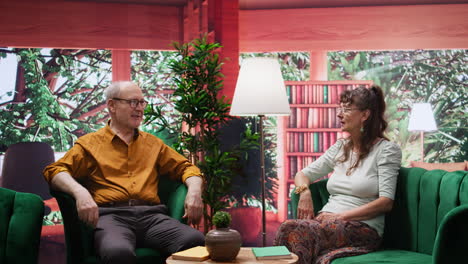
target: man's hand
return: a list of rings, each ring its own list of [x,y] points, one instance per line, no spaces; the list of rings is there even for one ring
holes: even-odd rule
[[[298,219],[314,219],[314,210],[312,198],[310,192],[310,190],[306,190],[300,193],[299,203],[298,201],[297,215]]]
[[[88,190],[86,189],[74,179],[68,172],[62,171],[55,175],[51,182],[52,188],[62,191],[71,195],[75,198],[76,202],[77,212],[80,219],[81,220],[86,223],[93,227],[97,226],[99,215],[98,207]]]
[[[187,218],[187,224],[197,227],[200,222],[203,212],[203,203],[201,195],[202,195],[202,187],[203,181],[201,177],[194,177],[196,176],[187,178],[185,182],[188,187],[188,192],[186,197],[184,206],[185,210],[185,214],[184,214],[183,218]]]
[[[76,204],[78,215],[80,219],[80,220],[93,227],[93,228],[97,226],[99,215],[98,207],[94,200],[90,194],[85,188],[77,193],[75,197],[76,199]]]

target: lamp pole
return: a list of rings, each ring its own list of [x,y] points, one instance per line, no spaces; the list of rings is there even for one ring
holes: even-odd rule
[[[421,147],[421,161],[424,162],[424,131],[420,131],[420,135]]]
[[[264,135],[263,121],[266,115],[290,115],[290,109],[285,85],[283,80],[279,63],[276,58],[249,58],[244,60],[240,69],[235,91],[230,112],[231,115],[245,116],[259,116],[260,149],[261,191],[262,213],[262,245],[266,247],[266,187],[265,158]]]
[[[261,193],[262,203],[262,235],[263,247],[267,246],[266,245],[266,215],[265,186],[266,179],[265,172],[265,164],[264,141],[264,137],[263,122],[265,115],[259,115],[259,121],[260,143],[260,157],[261,179],[261,189],[262,195]]]

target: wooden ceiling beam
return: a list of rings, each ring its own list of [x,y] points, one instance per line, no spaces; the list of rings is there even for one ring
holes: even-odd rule
[[[468,49],[468,4],[453,4],[448,5],[392,6],[366,7],[271,10],[241,10],[239,16],[239,39],[241,52],[303,51],[318,50],[396,50],[419,49]]]
[[[59,48],[124,49],[168,50],[172,49],[170,45],[173,41],[181,41],[181,24],[182,8],[178,7],[135,4],[83,2],[56,0],[22,0],[20,1],[0,1],[0,9],[3,13],[0,17],[0,46],[19,47],[50,47]]]

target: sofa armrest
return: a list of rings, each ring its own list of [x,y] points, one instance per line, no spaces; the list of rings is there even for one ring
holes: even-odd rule
[[[173,218],[185,223],[184,219],[182,219],[183,214],[184,216],[185,210],[184,206],[185,202],[185,198],[188,190],[186,186],[184,184],[180,184],[175,190],[176,191],[171,192],[168,199],[167,204],[166,204],[169,210],[169,215]]]
[[[70,195],[64,192],[50,189],[50,193],[57,199],[63,219],[67,252],[67,263],[81,263],[88,256],[94,255],[93,240],[93,233],[94,231],[92,227],[86,224],[79,219],[76,204],[76,200]]]
[[[314,212],[316,215],[328,201],[329,195],[328,191],[326,187],[326,186],[328,179],[326,179],[314,183],[310,185],[309,186],[309,190],[310,189],[314,207]],[[297,210],[299,198],[299,195],[294,192],[294,189],[291,195],[291,205],[293,218],[296,219],[297,217]]]
[[[7,237],[5,239],[5,263],[37,263],[38,257],[44,211],[44,204],[41,198],[37,195],[29,193],[17,192],[16,191],[12,210],[12,214],[8,216],[9,218]]]
[[[454,263],[462,263],[468,259],[468,205],[465,204],[452,209],[443,219],[441,223],[435,240],[433,252],[433,264]]]

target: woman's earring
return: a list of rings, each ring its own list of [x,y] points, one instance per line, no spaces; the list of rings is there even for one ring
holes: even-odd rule
[[[364,132],[364,128],[365,127],[361,126],[360,131],[362,134]]]

